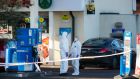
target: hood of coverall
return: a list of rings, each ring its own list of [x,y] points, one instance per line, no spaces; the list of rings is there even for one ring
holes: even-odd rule
[[[78,41],[78,37],[76,36],[74,39],[74,41]]]
[[[67,34],[68,36],[67,32],[63,32],[62,34],[62,38],[67,38]]]

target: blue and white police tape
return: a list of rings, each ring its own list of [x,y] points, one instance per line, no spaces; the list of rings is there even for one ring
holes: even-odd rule
[[[109,57],[117,55],[125,54],[126,52],[126,54],[132,50],[129,50],[129,51],[118,53],[108,55],[100,56],[89,56],[85,57],[71,58],[65,59],[57,60],[52,61],[54,60],[50,60],[43,62],[31,62],[17,63],[0,63],[0,67],[3,66],[11,66],[24,65],[33,64],[46,63],[51,63],[56,62],[67,61],[81,59],[91,59],[96,58]]]

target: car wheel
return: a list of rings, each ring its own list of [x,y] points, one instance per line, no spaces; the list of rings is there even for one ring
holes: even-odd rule
[[[86,67],[84,65],[80,65],[79,67],[80,69],[84,69]]]

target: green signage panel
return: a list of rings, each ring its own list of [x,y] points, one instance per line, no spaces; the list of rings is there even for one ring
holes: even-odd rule
[[[39,0],[39,6],[43,9],[48,9],[52,4],[52,0]]]

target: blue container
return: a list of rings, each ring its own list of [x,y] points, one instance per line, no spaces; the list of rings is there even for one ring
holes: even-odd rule
[[[17,53],[15,48],[7,48],[6,51],[5,63],[7,64],[10,63],[17,63],[18,62],[17,59],[18,61],[17,57]],[[11,71],[17,71],[18,70],[18,66],[5,66],[5,69],[9,71],[13,70]]]

